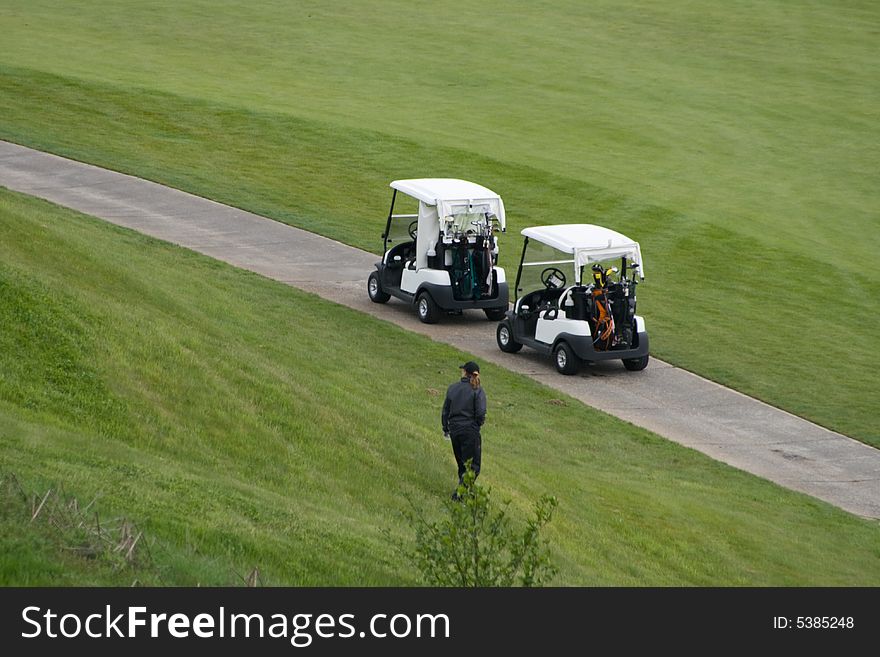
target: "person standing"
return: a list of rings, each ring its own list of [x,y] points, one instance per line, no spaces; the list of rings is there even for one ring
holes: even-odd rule
[[[441,415],[444,436],[450,439],[457,465],[460,486],[466,471],[466,464],[470,461],[475,477],[479,475],[481,467],[481,427],[485,421],[487,406],[486,396],[480,382],[480,369],[477,363],[470,361],[460,366],[461,380],[452,384],[448,388]],[[453,494],[453,500],[458,498],[457,489]]]

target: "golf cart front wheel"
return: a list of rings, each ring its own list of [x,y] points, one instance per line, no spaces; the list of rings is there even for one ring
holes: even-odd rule
[[[416,302],[418,317],[423,323],[430,324],[436,323],[439,319],[440,309],[427,292],[422,292],[418,297]]]
[[[500,321],[506,317],[507,307],[491,308],[487,308],[483,310],[488,320],[493,321]]]
[[[514,339],[511,328],[507,321],[499,323],[496,332],[496,338],[498,346],[503,352],[510,353],[515,353],[521,350],[523,345]]]
[[[390,299],[390,295],[384,292],[381,288],[378,273],[374,271],[369,275],[367,287],[369,299],[375,303],[385,303]]]
[[[647,366],[649,361],[649,357],[647,354],[644,356],[639,358],[629,359],[623,359],[623,363],[626,369],[630,371],[639,371],[644,370]]]
[[[563,341],[558,344],[554,351],[554,361],[558,372],[565,375],[571,375],[577,373],[580,368],[581,363],[580,359],[575,353],[568,343]]]

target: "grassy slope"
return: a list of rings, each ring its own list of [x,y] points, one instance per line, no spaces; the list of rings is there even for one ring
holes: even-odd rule
[[[186,251],[23,196],[0,191],[0,464],[36,491],[61,482],[83,501],[99,493],[101,515],[132,517],[153,541],[151,567],[135,575],[145,583],[228,584],[255,565],[274,584],[412,584],[415,576],[398,561],[383,529],[397,542],[410,536],[396,514],[410,494],[419,506],[435,509],[452,484],[452,456],[439,434],[437,390],[442,390],[464,354],[341,307]],[[877,585],[880,581],[879,526],[723,465],[567,399],[564,406],[549,403],[558,393],[489,365],[484,374],[490,394],[484,479],[522,515],[543,491],[560,497],[560,511],[548,530],[563,584]],[[116,582],[127,577],[69,561],[51,540],[27,533],[20,515],[2,514],[0,583]]]
[[[0,103],[5,119],[0,135],[132,172],[375,250],[387,203],[386,180],[411,175],[428,161],[437,175],[462,175],[505,190],[513,227],[534,223],[581,220],[567,212],[573,201],[645,243],[649,280],[640,293],[642,312],[649,318],[654,354],[873,444],[879,444],[872,388],[863,385],[864,373],[880,368],[880,350],[870,325],[855,318],[871,313],[880,298],[880,278],[846,271],[839,262],[813,260],[793,248],[776,248],[736,232],[734,228],[702,223],[683,215],[537,169],[503,163],[458,150],[434,148],[365,131],[342,131],[328,124],[242,110],[150,92],[136,92],[10,69],[0,70]],[[511,267],[519,250],[516,230],[510,230],[502,259]],[[819,379],[823,385],[803,385]]]
[[[589,220],[615,226],[643,241],[651,279],[642,294],[656,355],[875,445],[880,444],[870,386],[863,385],[865,374],[880,368],[880,345],[869,321],[880,309],[880,266],[870,256],[878,247],[878,134],[875,30],[880,20],[875,3],[685,3],[523,3],[473,9],[462,3],[353,3],[219,2],[74,4],[36,1],[0,10],[5,47],[0,58],[0,136],[169,183],[375,250],[392,177],[454,175],[479,180],[504,194],[514,230],[535,223]],[[511,234],[503,259],[509,267],[518,249]]]

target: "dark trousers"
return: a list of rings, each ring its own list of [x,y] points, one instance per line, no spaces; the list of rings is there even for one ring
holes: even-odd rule
[[[481,465],[481,435],[479,430],[459,430],[451,434],[451,442],[458,469],[459,483],[461,483],[466,469],[466,463],[470,460],[475,476],[479,474]]]

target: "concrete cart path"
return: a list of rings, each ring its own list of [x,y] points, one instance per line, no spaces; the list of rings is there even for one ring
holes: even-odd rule
[[[515,355],[502,353],[495,344],[495,323],[487,321],[481,312],[469,311],[431,326],[420,323],[412,307],[395,300],[381,306],[368,301],[365,282],[378,257],[332,240],[249,213],[147,181],[0,141],[0,184],[185,247],[310,292],[454,346],[477,357],[528,376],[588,404],[734,466],[835,505],[860,516],[880,519],[880,451],[653,358],[645,372],[629,374],[618,361],[585,367],[579,376],[566,377],[558,374],[550,360],[525,350]]]

